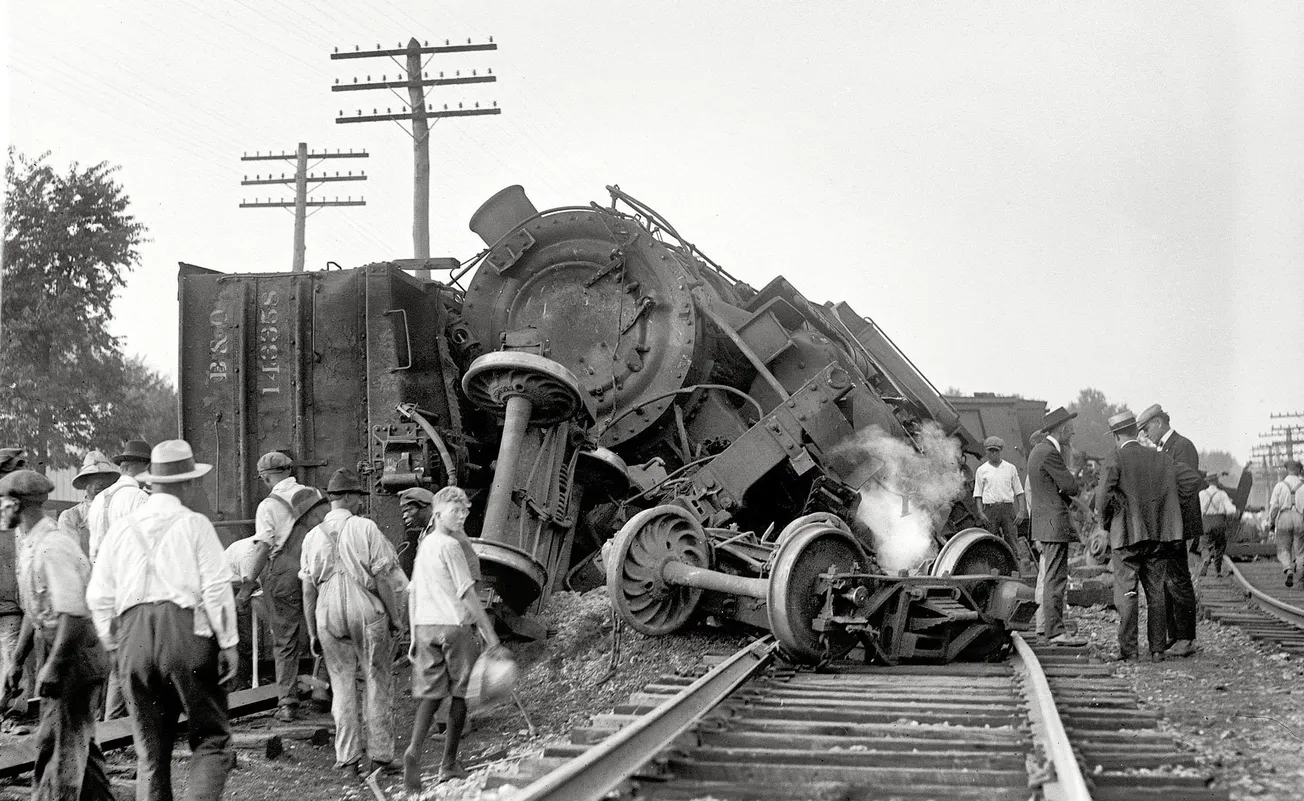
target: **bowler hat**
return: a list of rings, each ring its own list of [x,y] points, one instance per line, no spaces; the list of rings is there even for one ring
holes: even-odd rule
[[[9,473],[0,479],[0,495],[5,495],[13,497],[34,498],[48,495],[54,488],[54,484],[45,476],[38,472],[26,469],[21,469]]]
[[[1137,427],[1143,427],[1152,419],[1164,413],[1161,405],[1156,403],[1149,406],[1136,418]]]
[[[149,443],[140,439],[133,439],[126,442],[121,453],[113,458],[114,463],[120,465],[126,461],[146,463],[151,462],[151,447]]]
[[[400,506],[407,504],[419,506],[432,506],[435,494],[426,489],[418,487],[414,487],[403,490],[399,495]]]
[[[0,448],[0,475],[24,468],[26,464],[25,457],[25,451],[20,448]]]
[[[1041,426],[1039,430],[1045,432],[1049,432],[1061,424],[1077,417],[1077,412],[1069,413],[1066,408],[1061,406],[1052,411],[1044,416]]]
[[[209,464],[195,462],[192,448],[184,439],[162,441],[151,450],[149,469],[136,477],[140,483],[157,484],[180,483],[198,478],[208,473],[213,467]]]
[[[985,449],[1003,449],[1005,446],[1004,440],[999,437],[995,436],[990,436],[985,439],[983,444]]]
[[[1109,429],[1111,433],[1115,433],[1137,426],[1137,421],[1133,414],[1129,411],[1124,411],[1109,418],[1107,422]]]
[[[92,450],[85,455],[82,467],[71,481],[73,487],[77,489],[83,489],[90,478],[99,475],[108,475],[117,476],[121,474],[119,468],[109,461],[108,457],[100,451]]]
[[[272,451],[262,455],[258,460],[257,465],[257,472],[262,472],[278,470],[285,470],[293,467],[293,459],[286,454],[280,451]]]
[[[326,490],[328,495],[352,493],[365,495],[370,494],[368,490],[362,486],[357,475],[352,471],[342,467],[333,473],[328,483]]]

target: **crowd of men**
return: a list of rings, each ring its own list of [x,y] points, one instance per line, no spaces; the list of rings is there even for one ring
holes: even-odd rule
[[[221,798],[233,760],[226,688],[239,672],[242,621],[256,597],[272,633],[280,721],[296,719],[302,644],[325,664],[331,683],[337,768],[360,775],[365,751],[371,770],[403,775],[407,791],[420,792],[422,748],[437,716],[446,717],[439,781],[466,775],[456,759],[466,719],[468,683],[483,644],[496,649],[499,641],[477,594],[478,564],[463,527],[471,505],[463,489],[407,489],[400,498],[405,523],[420,531],[411,583],[401,567],[395,548],[372,521],[360,515],[369,491],[350,470],[337,470],[323,492],[295,481],[292,458],[278,451],[262,455],[256,469],[270,492],[257,509],[253,534],[225,549],[202,507],[201,478],[211,470],[182,439],[150,445],[133,440],[112,461],[99,451],[88,453],[73,482],[88,498],[53,520],[45,508],[53,482],[26,466],[22,449],[0,449],[0,660],[4,690],[0,710],[34,695],[41,699],[34,768],[33,799],[113,799],[95,732],[96,719],[129,713],[137,759],[137,799],[172,799],[172,752],[183,713],[190,747],[186,797],[197,801]],[[400,764],[395,758],[393,669],[398,642],[408,634],[415,716],[412,738]],[[35,654],[35,676],[25,675],[24,664]]]

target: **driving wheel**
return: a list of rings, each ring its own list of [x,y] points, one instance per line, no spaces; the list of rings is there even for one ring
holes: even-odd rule
[[[868,566],[868,558],[860,544],[844,528],[824,523],[812,522],[787,538],[775,552],[768,584],[768,617],[771,630],[787,656],[801,661],[817,662],[842,656],[859,642],[856,635],[839,631],[820,632],[813,627],[825,604],[825,593],[821,575],[860,572]],[[820,640],[827,636],[827,648]]]
[[[665,564],[675,561],[697,568],[710,568],[711,553],[707,535],[699,522],[680,506],[662,505],[641,512],[629,520],[614,537],[606,560],[608,596],[619,615],[637,631],[652,636],[660,636],[676,631],[688,621],[696,609],[703,591],[696,588],[668,583],[663,576]]]

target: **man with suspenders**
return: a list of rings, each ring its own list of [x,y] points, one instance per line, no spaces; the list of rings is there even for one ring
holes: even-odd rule
[[[298,484],[292,473],[293,460],[283,452],[271,451],[261,456],[257,463],[258,476],[270,490],[268,497],[261,501],[256,509],[253,554],[248,560],[237,600],[240,605],[247,603],[261,576],[264,595],[269,611],[275,659],[276,681],[280,691],[276,719],[287,723],[296,719],[298,704],[297,684],[301,661],[304,656],[304,617],[302,585],[299,578],[301,549],[304,534],[322,519],[327,501],[319,489]]]
[[[114,657],[131,712],[134,744],[137,754],[137,798],[172,801],[172,753],[181,713],[187,714],[186,733],[192,751],[185,795],[191,801],[214,801],[220,798],[234,760],[224,684],[236,675],[238,636],[231,575],[216,531],[207,518],[191,509],[203,492],[197,480],[211,470],[211,465],[195,462],[191,447],[183,440],[168,440],[154,447],[149,471],[140,478],[152,486],[152,495],[138,510],[113,525],[104,539],[100,557],[93,567],[85,597],[99,637]]]
[[[336,767],[360,774],[362,753],[356,677],[360,669],[366,686],[362,719],[366,726],[366,748],[374,771],[401,772],[394,763],[393,696],[394,643],[405,627],[407,577],[401,569],[397,552],[374,522],[360,515],[368,493],[353,472],[343,469],[335,471],[326,488],[332,510],[304,538],[300,560],[305,618],[313,654],[324,657],[333,690],[332,711],[336,727]]]
[[[92,565],[96,562],[104,537],[113,524],[127,517],[146,502],[148,494],[141,486],[136,477],[147,468],[150,460],[151,446],[143,440],[128,440],[120,453],[112,459],[121,472],[120,477],[92,499],[86,516],[89,533],[89,558]],[[126,717],[128,710],[115,662],[111,669],[105,692],[104,720]]]

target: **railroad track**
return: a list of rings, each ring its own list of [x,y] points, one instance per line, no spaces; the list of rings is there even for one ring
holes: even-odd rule
[[[1158,714],[1140,708],[1136,697],[1110,666],[1092,662],[1083,649],[1033,649],[1016,636],[1013,652],[1005,662],[882,667],[840,661],[821,673],[782,664],[771,641],[761,639],[727,658],[706,658],[687,673],[663,676],[629,698],[627,703],[573,731],[570,742],[548,748],[541,757],[520,764],[517,774],[490,777],[487,787],[508,784],[521,788],[514,801],[599,799],[616,789],[629,799],[1006,799],[1024,801],[1035,793],[1047,799],[1227,799],[1227,791],[1211,788],[1211,777],[1195,768],[1197,754],[1179,750],[1171,737],[1157,730]]]
[[[1231,577],[1222,580],[1207,577],[1201,578],[1200,603],[1206,613],[1214,620],[1241,628],[1253,638],[1276,643],[1285,651],[1297,657],[1304,657],[1304,600],[1304,590],[1284,587],[1281,571],[1276,562],[1235,563],[1224,556],[1224,565]]]

